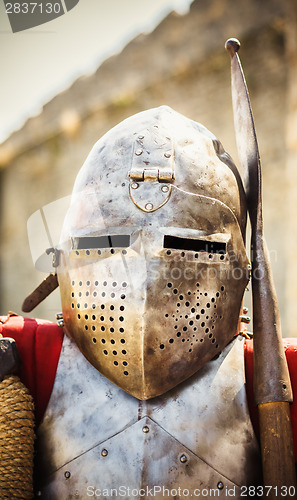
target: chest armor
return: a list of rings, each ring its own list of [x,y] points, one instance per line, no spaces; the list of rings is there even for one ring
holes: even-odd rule
[[[259,483],[259,451],[248,413],[244,381],[244,341],[240,336],[226,347],[216,359],[211,361],[192,377],[164,395],[147,401],[140,401],[126,393],[108,380],[89,364],[73,342],[65,336],[55,382],[49,405],[38,433],[40,474],[43,482],[40,486],[41,497],[52,500],[79,499],[91,497],[138,498],[169,498],[182,499],[188,496],[219,496],[240,498],[241,485],[255,485]]]

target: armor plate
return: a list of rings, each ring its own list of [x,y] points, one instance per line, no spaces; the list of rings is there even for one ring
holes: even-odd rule
[[[162,487],[161,491],[155,490],[155,498],[164,498],[164,490],[188,490],[194,494],[194,490],[216,491],[216,496],[228,496],[228,490],[234,492],[233,498],[240,498],[240,485],[256,485],[260,469],[258,448],[249,418],[246,400],[244,381],[243,339],[237,339],[224,349],[217,359],[210,362],[190,379],[164,396],[147,401],[139,401],[115,386],[91,366],[79,352],[76,346],[66,337],[64,341],[53,392],[43,421],[39,429],[39,443],[44,470],[44,486],[41,490],[43,498],[63,500],[91,496],[93,489],[118,492],[113,496],[131,500],[131,490],[140,492],[135,498],[143,498],[142,492],[158,486]],[[181,499],[186,496],[178,493],[175,498]],[[84,374],[78,378],[77,373]]]

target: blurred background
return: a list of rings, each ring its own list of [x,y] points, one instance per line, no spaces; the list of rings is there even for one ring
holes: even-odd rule
[[[44,25],[19,33],[12,33],[3,5],[0,5],[0,53],[1,57],[0,136],[2,140],[0,147],[0,314],[5,314],[10,310],[20,314],[23,299],[47,276],[34,268],[27,233],[27,219],[41,207],[70,194],[77,173],[94,143],[109,129],[123,119],[142,110],[165,104],[206,126],[219,138],[228,152],[237,161],[230,88],[230,59],[223,46],[228,37],[238,37],[241,43],[240,55],[244,68],[252,102],[263,168],[264,227],[270,253],[280,306],[284,337],[297,335],[294,316],[297,305],[297,64],[297,0],[257,0],[187,0],[179,1],[89,0],[78,4],[70,12]],[[60,311],[59,290],[52,294],[29,315],[55,320],[55,313]]]

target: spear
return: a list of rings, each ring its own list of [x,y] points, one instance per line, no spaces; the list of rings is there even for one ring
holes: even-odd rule
[[[293,400],[289,373],[282,341],[280,318],[277,299],[266,245],[263,232],[261,174],[261,164],[253,117],[247,88],[239,57],[237,53],[240,47],[239,41],[233,38],[227,41],[225,46],[231,57],[231,80],[234,121],[237,147],[247,201],[247,205],[251,223],[251,250],[252,272],[253,312],[254,346],[254,387],[255,401],[258,406],[263,475],[263,482],[267,498],[295,497],[296,487],[296,479],[292,433],[289,404]]]

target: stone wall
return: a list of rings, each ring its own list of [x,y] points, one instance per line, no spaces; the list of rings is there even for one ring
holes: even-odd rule
[[[51,201],[70,194],[75,176],[93,144],[104,132],[124,118],[143,109],[166,104],[193,119],[202,123],[220,138],[226,150],[236,159],[236,152],[230,90],[230,60],[224,49],[224,41],[231,36],[237,36],[243,45],[240,54],[244,67],[252,101],[262,160],[265,232],[270,250],[280,304],[284,335],[294,335],[294,327],[288,316],[289,307],[288,288],[290,270],[284,249],[290,244],[286,230],[286,197],[291,182],[286,175],[287,170],[286,134],[289,63],[286,47],[286,3],[270,0],[232,1],[228,0],[196,0],[192,5],[189,13],[183,16],[172,13],[150,35],[141,35],[126,46],[122,53],[105,61],[93,76],[77,80],[71,87],[47,104],[40,115],[29,120],[21,130],[15,133],[0,147],[1,181],[1,272],[0,309],[3,314],[9,309],[20,313],[22,300],[45,277],[33,268],[26,232],[27,219],[32,213]],[[59,295],[57,291],[31,314],[52,319],[59,308]]]

